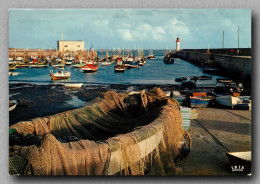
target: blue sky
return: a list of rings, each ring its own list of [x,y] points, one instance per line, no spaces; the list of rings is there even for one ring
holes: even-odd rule
[[[62,9],[34,9],[30,10],[20,9],[12,9],[9,13],[9,48],[57,48],[57,40],[62,40],[62,31],[65,40],[81,40],[85,41],[85,47],[88,48],[93,44],[94,48],[101,49],[136,48],[151,49],[176,49],[175,41],[178,35],[180,38],[180,44],[182,49],[189,49],[208,48],[221,48],[223,31],[225,32],[225,40],[224,44],[225,48],[237,48],[238,44],[238,25],[239,27],[240,38],[239,42],[240,48],[251,48],[251,10],[247,9]]]

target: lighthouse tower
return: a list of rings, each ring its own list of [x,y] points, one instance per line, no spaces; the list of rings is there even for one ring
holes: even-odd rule
[[[180,49],[180,42],[179,37],[177,37],[176,44],[176,51],[179,51]]]

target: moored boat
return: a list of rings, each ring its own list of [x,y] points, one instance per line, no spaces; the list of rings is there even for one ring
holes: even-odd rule
[[[190,78],[186,76],[181,76],[183,77],[179,77],[175,78],[175,81],[178,82],[186,81]]]
[[[117,72],[123,72],[127,69],[126,68],[122,60],[120,61],[118,61],[114,68],[114,71]]]
[[[166,64],[174,64],[174,58],[168,57],[164,57],[163,62]]]
[[[234,109],[232,108],[235,106],[240,102],[242,101],[237,97],[235,97],[231,95],[226,95],[224,96],[219,96],[215,98],[217,103],[220,105],[230,108]]]
[[[147,59],[155,59],[155,57],[152,50],[150,50],[149,55],[148,54]]]
[[[16,100],[9,100],[9,111],[11,111],[15,109],[18,103]]]
[[[34,68],[41,68],[48,67],[48,65],[46,64],[33,64],[29,65],[29,67]]]
[[[87,64],[81,63],[78,63],[70,65],[74,68],[81,68]]]
[[[86,64],[86,65],[82,67],[83,72],[96,72],[98,69],[99,65],[97,62],[96,64],[92,63],[93,64]]]
[[[69,79],[71,74],[71,72],[62,70],[55,72],[54,72],[51,70],[50,72],[51,80],[58,80]]]
[[[16,66],[16,65],[11,64],[11,66],[9,63],[9,71],[11,71],[15,70]]]
[[[241,83],[237,83],[230,79],[217,79],[216,88],[215,86],[214,92],[218,94],[230,95],[234,93],[234,92],[239,93],[241,93],[243,90],[243,84]]]
[[[207,107],[211,99],[212,101],[213,97],[211,97],[207,96],[207,93],[205,92],[195,92],[191,94],[193,95],[191,96],[190,97],[190,106],[193,107]]]
[[[211,99],[212,101],[212,99],[205,96],[193,96],[195,97],[190,97],[190,106],[193,107],[207,107],[210,101]]]

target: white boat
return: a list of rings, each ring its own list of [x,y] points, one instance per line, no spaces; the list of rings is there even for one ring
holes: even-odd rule
[[[54,80],[59,80],[66,79],[70,78],[71,72],[67,71],[60,70],[60,71],[54,73],[51,69],[50,73],[51,79]]]
[[[11,111],[15,109],[18,103],[16,100],[9,100],[9,111]]]
[[[19,75],[19,72],[9,72],[9,76],[15,76]]]
[[[19,61],[23,61],[23,58],[21,57],[16,57],[16,59],[14,60]]]
[[[101,62],[101,65],[106,66],[113,64],[111,63],[113,62],[106,61],[105,62]]]
[[[57,68],[64,68],[65,66],[65,64],[61,63],[57,64],[52,64],[52,67]]]
[[[235,106],[240,102],[242,101],[237,97],[235,97],[230,95],[226,95],[224,96],[220,96],[215,98],[218,104],[228,107],[234,108],[233,107]]]
[[[69,84],[65,84],[64,83],[65,87],[72,88],[78,88],[82,87],[83,83],[67,83]]]

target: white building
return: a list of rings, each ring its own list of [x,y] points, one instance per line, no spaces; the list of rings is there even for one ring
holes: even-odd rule
[[[57,46],[59,51],[61,52],[63,51],[63,47],[64,47],[64,51],[68,51],[66,50],[72,51],[76,51],[80,50],[83,51],[84,49],[84,41],[57,41]]]

